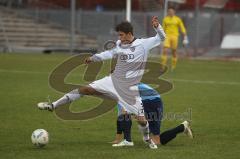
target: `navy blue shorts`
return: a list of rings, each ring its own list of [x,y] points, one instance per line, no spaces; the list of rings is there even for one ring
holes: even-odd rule
[[[142,100],[145,113],[145,116],[148,121],[149,125],[150,133],[152,133],[154,135],[160,135],[160,130],[161,122],[163,115],[163,104],[161,98],[156,98],[152,100]]]

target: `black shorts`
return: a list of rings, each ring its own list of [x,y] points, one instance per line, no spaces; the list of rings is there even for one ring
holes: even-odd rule
[[[148,120],[150,132],[151,133],[154,135],[160,135],[161,119],[162,121],[163,113],[163,104],[161,98],[156,98],[152,100],[142,100],[144,109],[146,119]]]

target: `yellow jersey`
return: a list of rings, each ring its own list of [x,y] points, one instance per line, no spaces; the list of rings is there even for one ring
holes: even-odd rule
[[[169,35],[175,36],[179,36],[179,28],[180,28],[182,33],[185,34],[186,34],[186,30],[183,23],[181,19],[177,16],[169,17],[171,16],[166,16],[163,20],[163,28],[166,34]]]

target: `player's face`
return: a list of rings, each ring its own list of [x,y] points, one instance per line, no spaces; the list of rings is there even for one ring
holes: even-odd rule
[[[173,9],[168,9],[168,15],[170,16],[174,16],[175,14],[175,10]]]
[[[118,32],[118,37],[122,44],[129,44],[131,42],[132,38],[132,34],[130,33],[125,33],[121,31]]]

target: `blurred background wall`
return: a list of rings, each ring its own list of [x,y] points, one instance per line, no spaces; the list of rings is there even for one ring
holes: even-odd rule
[[[117,36],[114,30],[114,26],[125,19],[126,15],[126,0],[113,1],[111,0],[93,0],[89,1],[83,0],[76,0],[74,4],[74,13],[71,9],[71,1],[67,0],[0,0],[0,48],[4,51],[8,52],[20,50],[41,51],[47,48],[61,49],[73,47],[75,49],[94,49],[101,51],[106,40],[116,40]],[[240,1],[236,0],[168,0],[168,6],[173,6],[176,10],[178,16],[182,18],[187,29],[190,42],[188,49],[192,56],[201,56],[213,50],[219,49],[225,36],[231,34],[238,35],[240,31]],[[153,15],[157,15],[162,20],[165,11],[164,4],[167,1],[161,0],[132,0],[131,3],[132,4],[131,21],[134,27],[134,32],[136,37],[144,37],[153,36],[154,32],[151,26],[150,20]],[[155,52],[160,54],[160,49]],[[180,47],[183,50],[180,39]],[[74,30],[72,30],[72,25],[74,25]]]

